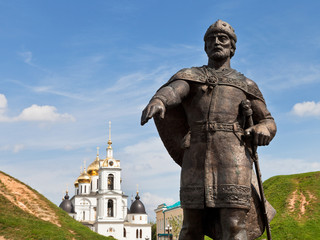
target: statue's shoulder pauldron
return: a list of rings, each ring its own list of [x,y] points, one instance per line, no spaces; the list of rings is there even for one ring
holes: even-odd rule
[[[245,78],[247,85],[247,90],[248,94],[255,98],[259,99],[264,102],[265,102],[265,101],[261,92],[258,87],[256,83],[250,79],[246,78]]]
[[[206,73],[204,69],[204,67],[193,67],[189,68],[186,68],[182,69],[175,74],[170,78],[169,83],[176,80],[183,80],[195,82],[204,83],[206,82]]]
[[[217,84],[223,85],[227,85],[235,87],[240,89],[245,92],[248,96],[249,98],[253,98],[258,99],[264,102],[265,102],[264,98],[257,85],[254,81],[246,77],[241,73],[236,71],[235,69],[228,74],[227,75],[220,78],[219,79]]]

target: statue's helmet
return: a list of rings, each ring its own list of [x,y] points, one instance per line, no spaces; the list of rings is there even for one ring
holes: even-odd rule
[[[226,22],[219,19],[208,28],[204,36],[204,40],[206,43],[207,38],[211,35],[215,33],[223,33],[227,34],[230,38],[231,40],[231,44],[233,49],[231,53],[231,58],[233,57],[235,52],[236,48],[237,37],[234,30],[231,26],[231,25]],[[205,48],[206,50],[206,47]]]
[[[231,26],[231,25],[226,22],[219,19],[208,28],[204,36],[204,41],[206,41],[206,40],[210,35],[214,33],[221,32],[226,34],[232,39],[236,42],[237,42],[237,37],[234,30]]]

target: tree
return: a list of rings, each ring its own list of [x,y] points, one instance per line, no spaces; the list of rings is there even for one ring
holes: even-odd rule
[[[181,230],[182,226],[182,215],[177,215],[179,216],[173,216],[173,217],[169,219],[169,223],[172,228],[172,233],[175,239],[177,239]]]
[[[156,223],[150,223],[152,224],[151,228],[152,234],[151,232],[152,237],[152,240],[156,240],[157,238],[157,227]]]

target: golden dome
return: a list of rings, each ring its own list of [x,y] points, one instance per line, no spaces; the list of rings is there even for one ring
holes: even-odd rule
[[[74,181],[74,185],[77,189],[78,187],[78,185],[79,183],[77,178],[75,182]]]
[[[87,173],[85,169],[84,169],[83,173],[79,176],[77,180],[78,180],[79,183],[89,183],[91,182],[91,178]]]
[[[98,175],[99,165],[99,159],[97,162],[96,160],[88,166],[88,174],[91,176],[96,176]]]
[[[96,176],[98,175],[98,171],[100,166],[99,165],[99,147],[97,147],[97,156],[95,160],[88,166],[87,173],[91,176]]]

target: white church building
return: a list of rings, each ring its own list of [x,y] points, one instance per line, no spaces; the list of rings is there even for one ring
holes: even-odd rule
[[[148,224],[148,216],[145,210],[144,204],[140,200],[138,191],[134,201],[132,202],[129,210],[127,203],[128,197],[121,191],[121,173],[120,160],[114,159],[111,138],[111,130],[109,125],[109,137],[107,151],[105,159],[100,159],[99,152],[99,148],[97,148],[97,155],[94,161],[88,166],[87,170],[84,168],[80,175],[76,180],[74,184],[75,188],[75,195],[69,200],[68,192],[59,206],[75,219],[88,227],[92,230],[104,236],[112,236],[119,240],[134,240],[136,239],[151,240],[151,224]]]

